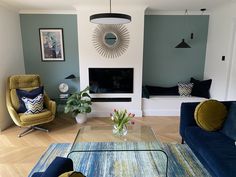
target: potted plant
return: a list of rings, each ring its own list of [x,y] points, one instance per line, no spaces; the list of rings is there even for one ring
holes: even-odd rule
[[[71,112],[73,116],[75,116],[77,123],[81,124],[85,122],[86,122],[87,118],[87,113],[90,113],[91,111],[91,104],[92,106],[91,98],[87,92],[89,89],[89,87],[86,87],[85,89],[79,92],[76,92],[71,95],[67,100],[66,105],[64,111],[66,113],[67,113]]]

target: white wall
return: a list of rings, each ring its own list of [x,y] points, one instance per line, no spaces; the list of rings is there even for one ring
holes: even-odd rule
[[[232,47],[234,22],[236,18],[236,3],[230,3],[212,10],[210,13],[209,29],[208,36],[207,51],[206,56],[205,71],[204,76],[206,79],[211,78],[213,79],[211,90],[211,96],[216,99],[223,100],[227,100],[227,93],[228,89],[230,72],[230,68],[232,56],[231,57]],[[225,61],[221,60],[222,56],[226,57]]]
[[[0,29],[0,54],[1,58],[0,63],[1,61],[0,68],[0,131],[3,130],[13,123],[7,111],[5,101],[5,89],[7,78],[10,75],[20,73],[25,73],[24,64],[22,44],[21,37],[20,22],[19,15],[18,13],[4,7],[0,5],[0,24],[1,22]]]
[[[126,13],[132,16],[132,22],[126,25],[129,31],[130,35],[130,41],[128,50],[121,56],[117,58],[109,59],[103,57],[98,53],[94,47],[92,42],[92,38],[93,32],[96,27],[96,25],[89,22],[90,15],[107,11],[107,7],[94,8],[92,7],[85,7],[77,9],[78,11],[78,27],[79,49],[80,71],[80,79],[81,89],[85,88],[89,84],[88,75],[88,67],[130,67],[134,68],[134,94],[116,94],[92,95],[95,97],[131,97],[133,102],[127,102],[123,103],[113,102],[94,103],[92,108],[93,112],[90,116],[94,116],[99,117],[109,116],[109,114],[114,108],[119,109],[123,109],[125,108],[129,111],[136,114],[138,116],[142,116],[141,103],[141,95],[142,77],[143,55],[143,45],[144,23],[144,15],[145,7],[117,7],[112,11],[122,10],[122,13]]]

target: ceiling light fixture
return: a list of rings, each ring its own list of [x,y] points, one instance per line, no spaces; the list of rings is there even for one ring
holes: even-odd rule
[[[186,43],[184,39],[182,39],[182,41],[174,48],[191,48],[191,46],[190,45]],[[187,8],[185,11],[185,15],[189,14],[188,13]],[[193,33],[191,33],[191,39],[193,39]]]
[[[91,23],[100,24],[126,24],[131,22],[131,16],[126,14],[118,13],[112,13],[111,10],[111,0],[110,1],[110,12],[108,13],[103,13],[95,14],[90,16],[90,21]]]

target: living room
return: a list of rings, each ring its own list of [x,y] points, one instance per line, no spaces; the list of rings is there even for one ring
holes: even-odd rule
[[[148,0],[116,1],[118,0],[95,2],[82,0],[74,1],[59,0],[55,2],[42,1],[34,2],[15,0],[1,0],[0,5],[0,17],[2,24],[0,28],[0,52],[2,57],[0,91],[1,97],[0,128],[1,132],[0,137],[0,176],[30,176],[34,173],[45,171],[56,156],[66,157],[77,146],[72,146],[80,127],[90,127],[90,129],[81,129],[80,135],[92,133],[89,142],[99,142],[99,138],[91,127],[102,128],[112,126],[117,112],[127,110],[127,117],[131,128],[124,137],[127,142],[128,137],[139,128],[135,141],[146,141],[145,136],[157,138],[159,143],[164,143],[164,154],[157,153],[156,158],[163,158],[161,163],[156,163],[148,160],[151,170],[147,173],[146,168],[139,174],[166,176],[231,176],[234,172],[230,165],[224,168],[203,159],[185,133],[185,127],[186,115],[193,117],[193,113],[186,113],[191,110],[196,113],[197,107],[191,102],[208,103],[218,99],[218,106],[213,109],[224,110],[220,113],[215,110],[216,117],[226,110],[225,117],[217,131],[223,129],[223,123],[232,111],[228,101],[234,101],[236,97],[235,88],[235,74],[236,70],[235,53],[235,15],[236,3],[232,1],[221,0],[195,1],[167,1],[161,0],[157,2]],[[13,119],[12,113],[8,107],[9,103],[6,99],[6,90],[13,88],[9,76],[13,76],[12,82],[18,79],[18,75],[29,75],[33,75],[37,78],[50,99],[48,103],[51,110],[55,112],[52,119],[38,128],[34,125],[21,125]],[[140,167],[145,162],[142,158],[133,162],[132,154],[120,164],[114,160],[115,167],[123,169],[120,173],[111,172],[99,163],[115,157],[104,157],[103,153],[98,161],[80,161],[85,155],[77,159],[72,158],[77,155],[71,155],[75,171],[80,171],[87,176],[141,176],[131,172]],[[89,96],[91,100],[91,110],[87,115],[85,123],[79,125],[71,114],[65,114],[64,110],[70,95],[86,88],[90,85]],[[47,59],[43,41],[46,33],[59,33],[61,45],[59,58]],[[120,25],[112,21],[112,25],[96,24],[92,22],[91,15],[110,12],[115,13],[121,13],[129,23]],[[98,163],[101,171],[89,172],[87,167],[78,167],[79,161],[88,164]],[[123,162],[130,160],[134,163],[132,170],[123,170],[129,167]],[[103,129],[102,133],[108,133],[104,141],[109,141],[112,130]],[[235,150],[230,155],[234,157],[232,161],[225,159],[221,161],[228,164],[235,162]],[[158,167],[158,173],[153,170],[152,162]],[[23,132],[28,126],[31,133]],[[198,119],[194,117],[196,122],[188,124],[195,126]],[[187,155],[182,157],[174,153],[181,153]],[[222,101],[226,101],[225,108],[222,108]],[[110,81],[112,77],[117,78],[116,82]],[[220,141],[233,143],[235,149],[234,140],[230,141]],[[207,140],[208,134],[202,134]],[[202,129],[207,128],[197,123]],[[186,167],[186,164],[193,164],[193,166]],[[184,47],[177,44],[182,44],[184,38]],[[100,81],[103,87],[98,88]],[[151,129],[155,133],[149,135]],[[16,84],[23,81],[22,77]],[[137,167],[135,163],[141,163]],[[55,155],[50,156],[50,152]]]

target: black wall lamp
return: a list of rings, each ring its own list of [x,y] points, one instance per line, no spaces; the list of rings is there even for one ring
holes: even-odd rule
[[[72,74],[68,76],[64,79],[79,79],[79,77],[77,77],[73,74]]]
[[[183,40],[174,48],[191,48],[191,46],[185,42],[185,39],[181,39]],[[186,8],[185,13],[185,15],[188,15],[188,11]],[[193,34],[192,32],[190,38],[193,39]]]
[[[185,39],[181,39],[183,40],[174,48],[191,48],[191,46],[185,42]],[[202,16],[206,10],[206,8],[201,8],[203,9],[200,9]],[[194,33],[191,33],[190,35],[190,39],[193,39],[194,37]],[[186,8],[185,13],[185,15],[188,15],[188,11]]]

